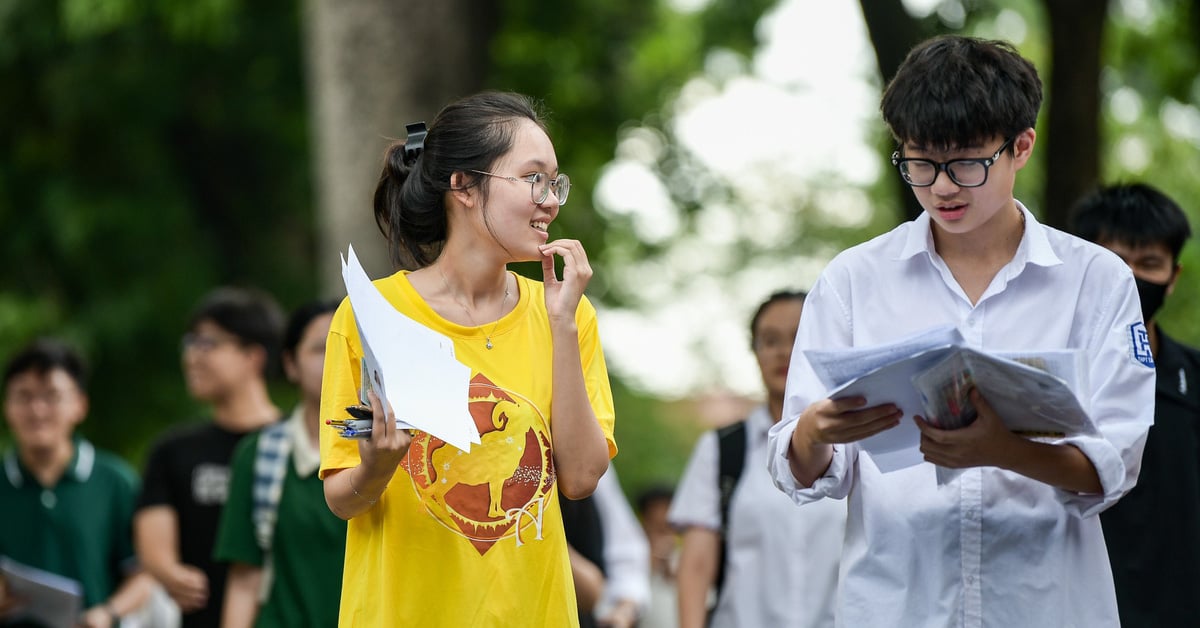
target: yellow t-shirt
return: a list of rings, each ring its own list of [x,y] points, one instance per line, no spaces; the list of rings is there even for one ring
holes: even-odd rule
[[[339,623],[343,626],[444,626],[448,627],[577,626],[577,610],[556,485],[551,448],[552,345],[542,283],[518,276],[519,297],[515,309],[494,324],[466,328],[444,320],[422,300],[403,271],[373,283],[390,303],[407,316],[453,339],[457,358],[473,370],[468,405],[483,440],[467,454],[420,431],[376,506],[349,521]],[[347,418],[344,407],[357,403],[362,348],[348,300],[336,312],[327,341],[321,411],[322,419]],[[608,442],[610,455],[615,455],[613,402],[593,306],[584,298],[576,314],[582,364],[590,402]],[[351,468],[359,463],[357,441],[341,438],[325,424],[321,425],[321,479],[331,470]],[[494,348],[484,348],[489,334]]]

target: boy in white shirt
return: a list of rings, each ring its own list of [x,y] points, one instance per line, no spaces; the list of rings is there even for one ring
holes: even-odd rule
[[[1042,92],[1036,69],[1007,43],[948,35],[924,42],[911,52],[884,93],[881,111],[899,145],[892,159],[925,211],[920,217],[836,257],[821,275],[806,302],[790,367],[782,421],[770,431],[770,469],[777,486],[800,504],[826,498],[849,498],[837,615],[838,626],[1119,626],[1114,591],[1098,515],[1134,485],[1154,406],[1154,370],[1132,275],[1119,258],[1097,246],[1038,223],[1012,195],[1016,174],[1032,156]],[[1075,349],[1085,353],[1091,387],[1081,399],[1099,434],[1037,441],[1012,434],[978,392],[970,394],[980,416],[965,429],[941,430],[888,404],[866,407],[863,398],[829,400],[800,349],[835,349],[879,345],[942,323],[958,325],[968,346],[991,351]],[[917,421],[925,463],[883,474],[857,442],[903,422]],[[936,466],[962,470],[939,487]]]

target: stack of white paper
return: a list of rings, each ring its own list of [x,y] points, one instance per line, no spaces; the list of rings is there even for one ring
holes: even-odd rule
[[[398,427],[419,429],[469,453],[470,445],[480,443],[480,436],[468,408],[470,369],[455,358],[453,340],[416,322],[393,307],[370,281],[351,246],[347,258],[342,259],[343,277],[364,351],[366,370],[385,409],[391,407],[395,414]]]
[[[924,461],[919,449],[920,433],[912,419],[913,415],[931,417],[930,407],[944,407],[945,388],[955,381],[954,375],[965,368],[969,385],[977,387],[1008,427],[1015,431],[1066,434],[1092,434],[1096,429],[1077,398],[1088,386],[1081,352],[1061,350],[1012,352],[988,354],[968,348],[955,326],[941,326],[880,346],[851,348],[846,350],[811,350],[803,352],[819,379],[827,388],[830,399],[863,396],[868,407],[892,402],[904,415],[898,426],[864,439],[859,443],[881,471],[886,472],[908,467]],[[946,427],[958,427],[953,421],[946,421]]]

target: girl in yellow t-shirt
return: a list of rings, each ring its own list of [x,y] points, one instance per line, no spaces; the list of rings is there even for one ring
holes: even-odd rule
[[[369,439],[343,440],[328,425],[321,428],[321,471],[329,508],[349,522],[339,622],[344,626],[575,626],[578,620],[557,492],[576,499],[590,494],[614,453],[612,399],[593,307],[582,294],[593,272],[579,241],[549,239],[549,228],[568,196],[570,180],[559,172],[555,150],[529,99],[512,93],[484,92],[447,105],[426,131],[423,124],[409,125],[408,141],[391,146],[375,194],[375,218],[389,241],[395,265],[410,268],[374,282],[385,298],[403,314],[453,339],[457,358],[472,369],[468,405],[482,439],[466,453],[428,434],[396,429],[394,413],[370,393],[374,425]],[[336,312],[328,339],[322,394],[322,419],[346,419],[346,406],[357,405],[362,347],[348,300]],[[508,262],[542,261],[542,283],[508,272]],[[564,261],[561,279],[555,273],[555,255]]]

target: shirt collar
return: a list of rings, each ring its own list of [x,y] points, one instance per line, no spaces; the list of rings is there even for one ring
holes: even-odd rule
[[[298,405],[287,420],[287,429],[293,445],[292,450],[292,456],[294,467],[298,476],[302,478],[310,476],[318,470],[320,465],[320,452],[318,447],[311,441],[305,425],[304,418],[303,405]]]
[[[1025,229],[1013,260],[1018,268],[1028,263],[1046,267],[1058,265],[1063,263],[1051,246],[1046,232],[1047,228],[1039,223],[1033,215],[1019,200],[1014,200],[1025,219]],[[931,218],[927,212],[923,212],[910,223],[901,248],[896,257],[897,260],[907,259],[924,252],[931,257],[936,254],[931,226]]]
[[[76,481],[82,483],[89,479],[95,464],[95,448],[89,441],[77,436],[73,438],[74,452],[71,460],[68,465],[64,478],[72,478]],[[15,488],[21,487],[26,476],[32,478],[32,474],[24,466],[21,462],[15,446],[8,449],[4,457],[4,471],[10,484]]]

